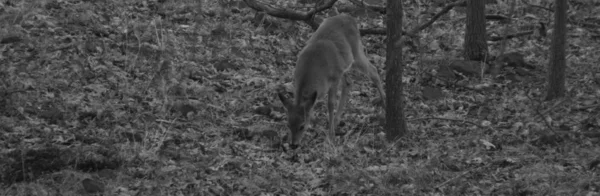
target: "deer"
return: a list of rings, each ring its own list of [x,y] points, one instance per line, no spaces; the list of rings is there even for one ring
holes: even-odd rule
[[[357,21],[351,16],[344,14],[340,14],[325,19],[311,36],[297,56],[295,68],[293,75],[293,99],[289,99],[280,91],[277,95],[287,111],[287,125],[291,133],[288,137],[288,142],[297,147],[305,131],[312,125],[313,115],[313,108],[317,100],[324,100],[324,94],[328,94],[327,104],[329,128],[326,134],[328,141],[332,142],[339,119],[348,100],[348,95],[351,84],[347,72],[354,68],[367,75],[374,83],[385,108],[385,95],[381,79],[375,66],[370,63],[365,53],[365,49],[360,36]],[[338,97],[338,90],[341,90],[341,96]]]

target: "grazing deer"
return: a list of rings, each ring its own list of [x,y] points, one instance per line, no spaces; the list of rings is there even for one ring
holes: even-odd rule
[[[329,141],[333,139],[335,128],[346,104],[348,97],[349,88],[351,84],[346,74],[353,66],[362,72],[366,73],[375,84],[385,106],[385,95],[382,82],[376,68],[367,60],[355,18],[348,15],[342,14],[325,19],[300,52],[297,59],[294,75],[294,100],[289,100],[279,91],[278,96],[287,110],[288,126],[290,130],[289,141],[292,145],[297,145],[312,119],[312,110],[316,100],[324,97],[325,93],[329,93],[327,103],[329,118],[329,130],[327,134]],[[341,98],[338,98],[337,92],[341,85]],[[333,112],[337,101],[337,111]]]

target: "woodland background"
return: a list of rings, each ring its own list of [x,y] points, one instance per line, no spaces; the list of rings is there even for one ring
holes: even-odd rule
[[[465,20],[464,7],[456,7],[418,34],[419,44],[406,44],[404,51],[405,112],[410,132],[393,145],[386,144],[383,134],[381,111],[373,104],[376,94],[368,79],[360,74],[353,75],[354,83],[337,146],[326,146],[322,132],[308,132],[301,149],[291,152],[281,143],[287,131],[284,111],[275,94],[276,86],[291,82],[295,56],[313,31],[304,23],[267,16],[249,8],[240,1],[146,0],[2,0],[0,4],[0,195],[458,195],[600,195],[600,54],[600,4],[593,0],[568,1],[567,96],[559,100],[543,101],[552,22],[552,1],[518,1],[510,26],[499,20],[487,20],[487,33],[490,38],[526,31],[533,32],[507,40],[507,52],[517,52],[532,69],[505,67],[491,87],[475,88],[490,76],[469,75],[445,67],[461,57]],[[405,1],[405,29],[411,29],[427,20],[451,1],[437,0]],[[358,17],[362,29],[384,28],[385,20],[379,12],[348,1],[338,1],[335,6],[341,11]],[[362,38],[371,61],[384,77],[385,35],[366,34]],[[486,14],[505,15],[510,12],[507,1],[497,0],[486,5]],[[260,2],[302,11],[312,9],[312,4],[293,1],[265,1]],[[324,105],[317,105],[318,129],[326,125]],[[499,40],[490,40],[488,44],[491,55],[499,55]],[[367,4],[381,6],[383,2],[371,0]]]

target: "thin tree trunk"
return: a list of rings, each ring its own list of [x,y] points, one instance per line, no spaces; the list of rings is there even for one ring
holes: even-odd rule
[[[466,29],[464,47],[464,58],[468,60],[475,60],[480,61],[485,59],[488,53],[486,37],[485,20],[485,2],[481,0],[467,0],[467,8]]]
[[[566,20],[567,4],[566,0],[555,0],[555,16],[554,29],[551,48],[551,56],[550,56],[548,81],[547,92],[546,100],[552,100],[552,99],[564,96],[566,87],[565,86],[566,54],[565,56],[566,44],[566,30]]]
[[[403,95],[402,74],[403,70],[402,59],[402,44],[395,44],[402,38],[402,19],[403,17],[402,2],[397,0],[388,0],[387,5],[387,40],[386,63],[387,70],[385,90],[387,95],[386,99],[387,104],[386,109],[386,126],[385,126],[387,141],[393,141],[399,138],[405,134],[407,130],[403,110]]]

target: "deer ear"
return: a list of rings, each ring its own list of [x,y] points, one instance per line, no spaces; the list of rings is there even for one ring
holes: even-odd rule
[[[283,104],[286,109],[289,109],[291,107],[291,103],[289,99],[285,97],[286,96],[282,93],[280,92],[279,91],[278,96],[280,100]]]

